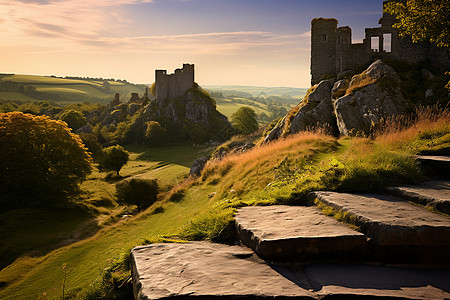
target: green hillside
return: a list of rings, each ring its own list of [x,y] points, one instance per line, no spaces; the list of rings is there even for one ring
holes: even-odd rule
[[[128,100],[132,92],[142,95],[145,91],[145,85],[137,85],[122,81],[120,82],[111,80],[79,79],[60,78],[44,76],[9,74],[0,74],[0,100],[24,101],[48,100],[60,104],[88,101],[93,102],[107,103],[113,99],[115,93],[120,93],[122,100]]]

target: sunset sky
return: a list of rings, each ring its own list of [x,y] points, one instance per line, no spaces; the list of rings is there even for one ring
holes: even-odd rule
[[[313,17],[333,17],[339,19],[339,25],[352,27],[354,41],[362,41],[365,27],[377,27],[382,8],[382,0],[163,0],[0,0],[0,73],[70,76],[82,76],[125,79],[131,82],[151,84],[154,80],[154,69],[166,69],[170,72],[186,63],[194,63],[196,67],[196,81],[201,85],[224,84],[267,86],[309,87],[310,22]]]

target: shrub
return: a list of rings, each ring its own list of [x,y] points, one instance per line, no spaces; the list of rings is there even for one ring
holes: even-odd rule
[[[147,208],[157,200],[157,195],[159,191],[159,187],[156,180],[136,179],[132,179],[119,182],[115,186],[116,190],[116,194],[118,198],[118,202],[122,204],[129,204],[136,205],[140,211],[141,210]]]
[[[102,158],[99,164],[99,169],[102,171],[116,171],[118,176],[121,168],[128,162],[129,158],[129,154],[124,148],[119,145],[115,145],[117,146],[112,146],[104,149],[102,154]]]
[[[162,145],[167,143],[167,135],[166,131],[164,127],[162,127],[160,123],[155,121],[151,121],[147,123],[147,127],[145,133],[145,139],[146,143],[153,145]]]
[[[61,114],[60,119],[65,122],[66,122],[68,126],[74,130],[76,130],[87,124],[86,118],[84,117],[83,113],[80,112],[72,109],[69,109]]]

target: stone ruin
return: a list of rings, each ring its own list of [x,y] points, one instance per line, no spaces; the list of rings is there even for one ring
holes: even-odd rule
[[[383,16],[379,21],[380,27],[376,28],[365,28],[365,37],[362,43],[352,43],[352,30],[349,26],[337,27],[338,21],[332,18],[316,18],[311,21],[311,73],[312,77],[311,81],[312,85],[316,84],[328,74],[334,74],[339,75],[356,68],[368,64],[374,57],[381,58],[389,58],[402,60],[412,63],[417,63],[421,61],[429,61],[434,64],[438,64],[444,67],[450,67],[450,57],[449,50],[444,48],[439,48],[428,42],[413,43],[411,38],[401,38],[396,29],[391,26],[396,22],[396,18],[383,11]],[[388,2],[384,1],[383,6]]]
[[[167,70],[155,70],[155,95],[157,103],[164,103],[166,100],[178,98],[182,96],[190,89],[194,86],[194,64],[183,64],[183,69],[176,69],[173,74],[167,74]]]

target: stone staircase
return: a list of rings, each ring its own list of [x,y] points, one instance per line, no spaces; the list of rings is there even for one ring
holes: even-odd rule
[[[347,194],[323,191],[310,193],[311,206],[287,206],[245,207],[238,209],[236,217],[236,231],[243,245],[231,246],[206,242],[193,242],[182,244],[157,244],[134,248],[132,252],[132,270],[135,299],[185,299],[193,297],[203,299],[269,299],[376,299],[450,299],[450,225],[449,208],[450,180],[436,180],[419,185],[390,188],[386,194],[378,195]],[[439,157],[437,161],[432,158],[420,158],[425,162],[424,167],[430,167],[434,170],[429,173],[447,179],[450,168],[436,168],[445,158]],[[325,205],[344,215],[352,224],[344,223],[324,214],[313,203]]]

